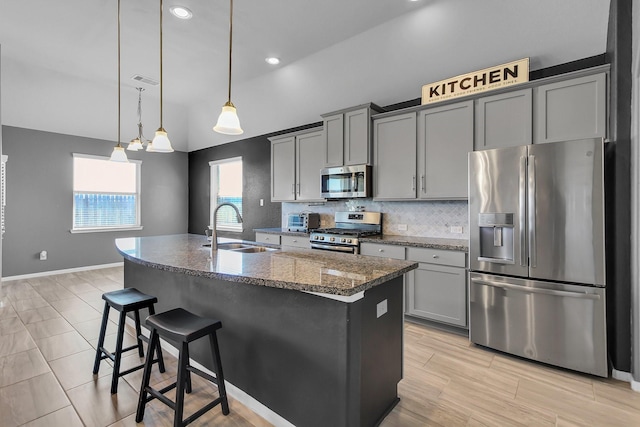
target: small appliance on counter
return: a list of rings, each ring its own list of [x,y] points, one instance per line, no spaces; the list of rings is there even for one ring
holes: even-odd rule
[[[289,213],[287,220],[287,230],[293,232],[305,232],[305,233],[320,227],[320,217],[318,213]]]

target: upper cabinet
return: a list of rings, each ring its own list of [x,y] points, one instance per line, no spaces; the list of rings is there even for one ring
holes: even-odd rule
[[[520,90],[483,97],[475,100],[475,133],[474,150],[480,150],[509,147],[532,144],[532,88]]]
[[[424,110],[418,112],[418,164],[419,180],[418,199],[460,199],[468,197],[468,153],[473,150],[474,125],[473,100]]]
[[[324,131],[324,146],[325,152],[323,153],[324,167],[330,167],[350,165],[373,164],[371,141],[371,114],[384,111],[374,104],[364,104],[356,107],[322,115]]]
[[[412,112],[373,120],[374,135],[373,197],[377,199],[416,199],[416,160],[417,152],[416,113]]]
[[[320,178],[320,171],[323,167],[323,154],[324,150],[323,143],[324,134],[322,130],[314,129],[305,131],[271,138],[271,200],[275,202],[282,201],[316,201],[325,200],[321,197]]]
[[[467,162],[468,152],[473,150],[473,100],[459,103],[402,114],[375,118],[373,122],[374,130],[374,198],[380,200],[453,199],[467,199]]]
[[[607,137],[607,74],[603,72],[596,74],[564,80],[538,86],[534,88],[534,143],[543,143],[577,139]]]

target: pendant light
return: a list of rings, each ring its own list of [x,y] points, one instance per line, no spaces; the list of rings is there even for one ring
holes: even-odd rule
[[[213,130],[219,133],[230,135],[238,135],[243,133],[235,107],[231,100],[231,81],[232,59],[232,33],[233,11],[233,0],[230,0],[229,43],[229,65],[228,94],[228,100],[222,108],[222,111],[215,126],[214,126]]]
[[[120,37],[120,0],[118,0],[117,7],[117,12],[118,16],[117,23],[117,53],[118,57],[117,61],[118,69],[118,113],[117,124],[118,128],[117,135],[117,143],[110,157],[110,161],[121,162],[128,162],[128,160],[125,151],[120,142],[121,136],[120,138],[121,102],[121,87],[120,52],[121,48]]]
[[[160,126],[156,132],[152,142],[147,147],[147,151],[157,152],[161,152],[165,153],[174,151],[172,147],[166,131],[163,127],[163,30],[162,32],[163,24],[163,0],[160,0]]]
[[[141,94],[144,88],[140,87],[135,88],[139,91],[137,112],[138,118],[138,136],[132,140],[128,145],[127,150],[132,151],[137,151],[143,149],[143,144],[150,142],[144,137],[143,132],[143,128],[141,116]]]

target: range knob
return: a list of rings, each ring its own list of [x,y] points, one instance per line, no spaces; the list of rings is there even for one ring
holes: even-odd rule
[[[319,240],[324,240],[324,236],[319,236]]]
[[[333,238],[332,236],[330,239],[331,242],[334,242],[335,240],[334,236]]]
[[[346,239],[345,238],[341,238],[340,242],[341,240],[341,243],[345,243],[346,241]]]
[[[352,239],[348,239],[347,242],[348,243],[352,243]]]

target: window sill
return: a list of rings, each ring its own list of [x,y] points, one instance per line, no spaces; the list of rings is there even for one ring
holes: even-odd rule
[[[97,228],[93,228],[71,229],[69,233],[76,234],[90,233],[103,232],[110,232],[131,231],[142,230],[144,226],[135,226],[131,227],[113,227],[105,228],[107,227]]]

